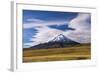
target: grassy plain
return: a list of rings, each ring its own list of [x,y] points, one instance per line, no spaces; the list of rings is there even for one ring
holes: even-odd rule
[[[28,62],[38,62],[53,61],[60,61],[75,60],[82,60],[91,59],[91,48],[90,44],[83,44],[74,46],[70,47],[64,48],[59,48],[45,49],[33,49],[27,48],[23,49],[23,62],[27,63]]]

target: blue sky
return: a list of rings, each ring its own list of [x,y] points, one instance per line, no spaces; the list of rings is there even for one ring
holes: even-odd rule
[[[77,16],[77,13],[67,12],[61,12],[47,11],[42,11],[28,10],[23,10],[23,23],[30,23],[30,22],[26,20],[29,19],[33,18],[42,20],[47,21],[54,21],[57,20],[55,21],[61,20],[59,21],[64,20],[69,20]]]
[[[43,43],[49,40],[49,39],[54,37],[54,36],[59,34],[62,33],[69,37],[70,37],[69,35],[71,34],[68,34],[73,32],[71,31],[76,31],[77,27],[79,28],[81,27],[84,31],[83,27],[87,26],[85,27],[87,28],[88,27],[89,30],[90,28],[91,19],[90,21],[90,15],[89,13],[85,13],[69,12],[62,12],[48,11],[44,11],[28,10],[23,10],[23,47],[25,48],[41,43]],[[75,25],[73,25],[73,23],[78,24],[80,24],[81,21],[83,25],[84,23],[84,25],[79,26]],[[85,31],[88,32],[88,31],[90,30]],[[90,35],[89,33],[88,35]]]

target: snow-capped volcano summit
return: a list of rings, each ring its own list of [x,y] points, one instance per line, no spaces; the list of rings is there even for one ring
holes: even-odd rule
[[[70,42],[68,43],[72,42],[76,42],[68,38],[64,35],[62,34],[60,34],[58,35],[49,41],[50,42],[67,42],[65,43]]]
[[[59,34],[59,35],[53,38],[52,41],[57,41],[62,42],[66,40],[67,39],[63,34]]]

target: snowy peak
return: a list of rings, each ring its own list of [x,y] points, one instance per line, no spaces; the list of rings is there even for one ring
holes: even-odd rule
[[[70,43],[78,43],[68,38],[64,35],[62,34],[60,34],[58,35],[49,41],[50,42],[60,42],[65,43],[63,42]]]
[[[55,38],[51,40],[53,41],[57,41],[62,42],[66,40],[66,37],[62,34],[57,35],[59,36],[53,37]]]

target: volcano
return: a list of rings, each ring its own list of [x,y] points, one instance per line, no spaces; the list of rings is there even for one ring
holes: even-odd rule
[[[73,46],[79,44],[81,44],[68,38],[62,34],[60,34],[58,35],[52,39],[45,43],[39,44],[31,47],[29,48],[38,49],[42,49],[55,48],[63,48]]]

